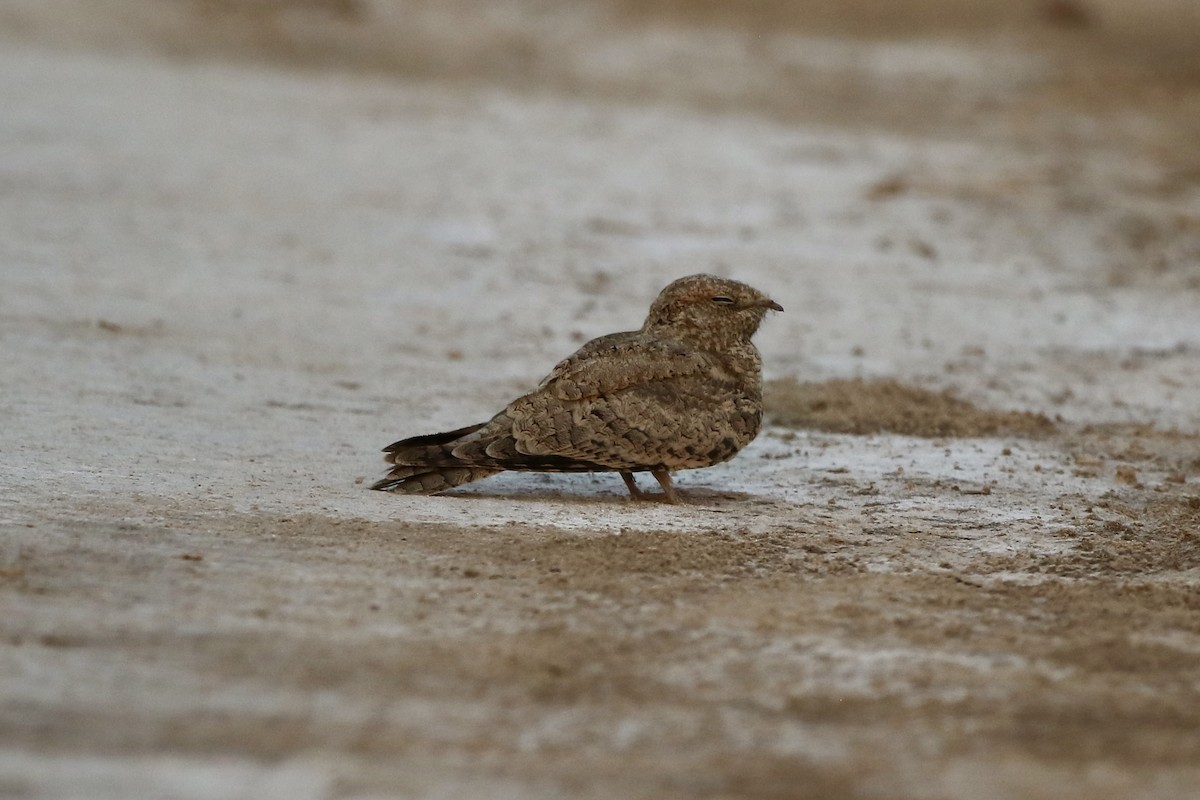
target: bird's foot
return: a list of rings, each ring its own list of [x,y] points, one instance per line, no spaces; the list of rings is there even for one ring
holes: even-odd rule
[[[644,492],[638,487],[632,473],[628,472],[620,472],[621,476],[634,500],[639,501],[661,502],[668,504],[682,504],[684,501],[680,493],[674,488],[668,470],[652,470],[652,473],[662,488],[664,492],[655,494]]]

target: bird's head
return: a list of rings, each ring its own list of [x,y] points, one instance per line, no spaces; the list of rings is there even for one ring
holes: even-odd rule
[[[689,340],[710,340],[715,343],[727,341],[748,340],[756,332],[768,310],[783,311],[782,306],[757,290],[743,283],[706,274],[698,274],[677,279],[662,290],[651,306],[643,330],[658,332]]]

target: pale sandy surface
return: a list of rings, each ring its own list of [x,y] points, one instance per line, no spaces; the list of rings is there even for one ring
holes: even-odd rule
[[[842,19],[820,4],[757,3],[741,17],[701,3],[492,5],[360,2],[8,2],[0,15],[0,796],[27,798],[662,798],[1200,798],[1200,68],[1187,44],[1200,25],[1191,3],[1154,2],[1135,20],[1118,3],[1048,4],[1045,16],[992,11],[972,23],[919,1],[881,32],[857,2]],[[769,379],[885,378],[1055,420],[1050,435],[946,438],[842,434],[773,426],[733,463],[677,477],[693,502],[682,509],[631,504],[616,476],[502,476],[443,498],[402,498],[363,490],[383,470],[377,449],[398,437],[481,421],[588,337],[639,325],[649,300],[669,279],[698,270],[725,273],[763,288],[786,307],[759,334]]]

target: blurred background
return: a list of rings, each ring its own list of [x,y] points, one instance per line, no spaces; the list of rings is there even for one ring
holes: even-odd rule
[[[1176,287],[1200,287],[1200,222],[1187,209],[1200,178],[1200,4],[1192,0],[743,0],[488,0],[6,0],[0,7],[0,39],[65,48],[141,54],[199,63],[248,62],[304,71],[361,73],[433,87],[501,87],[508,92],[576,97],[593,104],[674,106],[720,115],[746,115],[785,124],[828,126],[1023,148],[1038,167],[1030,174],[994,176],[974,185],[907,172],[878,182],[868,197],[880,201],[914,191],[1004,204],[1017,196],[1085,220],[1104,284],[1118,286],[1149,279]],[[1037,231],[1039,254],[1076,249],[1078,239],[1059,244],[1054,231]],[[1117,176],[1102,175],[1111,153],[1122,162]]]
[[[274,61],[300,67],[367,70],[410,78],[487,82],[531,90],[610,95],[629,100],[687,102],[717,109],[752,109],[778,116],[930,127],[990,112],[996,105],[1019,103],[1031,115],[1059,108],[1153,108],[1189,120],[1188,134],[1197,134],[1197,85],[1200,78],[1200,3],[1182,0],[788,0],[362,0],[8,0],[0,8],[0,28],[9,38],[152,52],[182,58]],[[980,57],[968,68],[956,52],[965,48]],[[1016,54],[1035,51],[1041,59],[1034,68]]]

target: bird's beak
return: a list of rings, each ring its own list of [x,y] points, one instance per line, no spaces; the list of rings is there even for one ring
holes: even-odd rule
[[[768,309],[780,312],[784,311],[783,307],[780,304],[773,300],[768,299],[763,302],[763,306]]]

